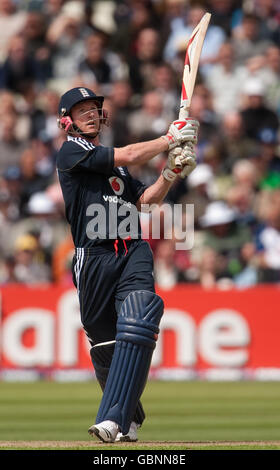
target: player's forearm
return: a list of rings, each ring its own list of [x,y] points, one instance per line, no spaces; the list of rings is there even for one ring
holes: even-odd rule
[[[145,205],[160,204],[163,200],[172,186],[173,182],[168,181],[161,175],[160,175],[157,181],[146,189],[139,199],[137,204],[138,210],[142,210],[141,209],[141,205]],[[146,209],[147,208],[142,208],[142,209]]]
[[[150,141],[133,144],[120,148],[115,148],[114,156],[115,166],[123,166],[136,164],[141,165],[145,163],[153,158],[160,153],[168,150],[168,143],[166,139],[162,137],[158,138]]]

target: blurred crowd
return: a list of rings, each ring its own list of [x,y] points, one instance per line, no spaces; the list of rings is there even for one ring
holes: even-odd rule
[[[280,156],[279,133],[280,105],[280,3],[274,0],[101,0],[0,0],[0,281],[2,285],[11,282],[30,284],[49,282],[71,285],[71,264],[74,246],[64,216],[64,206],[56,172],[56,154],[66,136],[57,126],[57,109],[60,95],[73,86],[86,86],[105,96],[105,108],[109,111],[110,127],[104,128],[101,140],[104,145],[120,147],[134,142],[155,138],[166,132],[171,121],[177,118],[180,99],[181,81],[187,39],[205,12],[213,13],[204,45],[190,112],[200,123],[199,141],[197,146],[198,166],[187,180],[178,179],[165,199],[169,205],[180,204],[187,224],[187,204],[194,204],[194,247],[190,250],[175,250],[176,235],[153,240],[147,216],[142,219],[144,236],[150,243],[155,256],[155,278],[161,288],[170,289],[178,282],[199,283],[206,288],[243,288],[261,283],[280,283]],[[144,166],[131,168],[132,174],[149,186],[155,181],[166,162],[167,154],[161,154]],[[159,221],[163,214],[158,210]]]

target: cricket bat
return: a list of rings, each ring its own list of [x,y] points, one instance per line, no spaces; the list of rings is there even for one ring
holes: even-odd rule
[[[211,13],[206,13],[193,31],[187,43],[184,67],[183,74],[181,96],[180,108],[179,113],[179,119],[186,119],[189,115],[189,111],[194,88],[199,64],[200,57],[204,40],[211,17]],[[181,166],[181,165],[176,162],[176,166]]]

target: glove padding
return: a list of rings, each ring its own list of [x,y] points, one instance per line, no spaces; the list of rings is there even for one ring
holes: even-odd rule
[[[199,126],[199,122],[192,118],[187,118],[185,119],[173,121],[168,130],[167,134],[163,137],[167,140],[168,144],[170,150],[181,145],[186,142],[197,143],[198,132]]]
[[[170,151],[168,155],[168,159],[166,168],[162,172],[163,176],[169,181],[173,181],[178,174],[182,178],[184,178],[190,174],[194,170],[196,166],[196,155],[195,151],[194,146],[191,142],[187,142],[183,147],[176,147]]]
[[[178,163],[182,166],[182,170],[179,174],[181,178],[185,178],[186,177],[195,169],[197,165],[196,158],[196,153],[193,144],[189,143],[185,144],[181,151],[181,155],[176,158],[175,162],[178,168]]]
[[[179,174],[179,176],[183,179],[188,176],[189,176],[192,171],[196,168],[197,164],[192,158],[188,163],[184,164],[182,171]]]

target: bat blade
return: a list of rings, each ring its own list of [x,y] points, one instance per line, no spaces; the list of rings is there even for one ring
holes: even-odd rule
[[[183,119],[189,116],[189,111],[197,74],[199,62],[204,40],[211,17],[211,13],[206,13],[193,31],[187,43],[184,67],[182,84],[181,99],[179,115],[179,119]]]
[[[179,119],[186,119],[189,115],[189,111],[194,88],[203,44],[211,17],[211,13],[206,13],[193,31],[189,39],[186,47],[186,51],[183,75],[182,83],[181,100],[179,114]],[[177,168],[182,168],[180,157],[176,157],[175,163]]]

